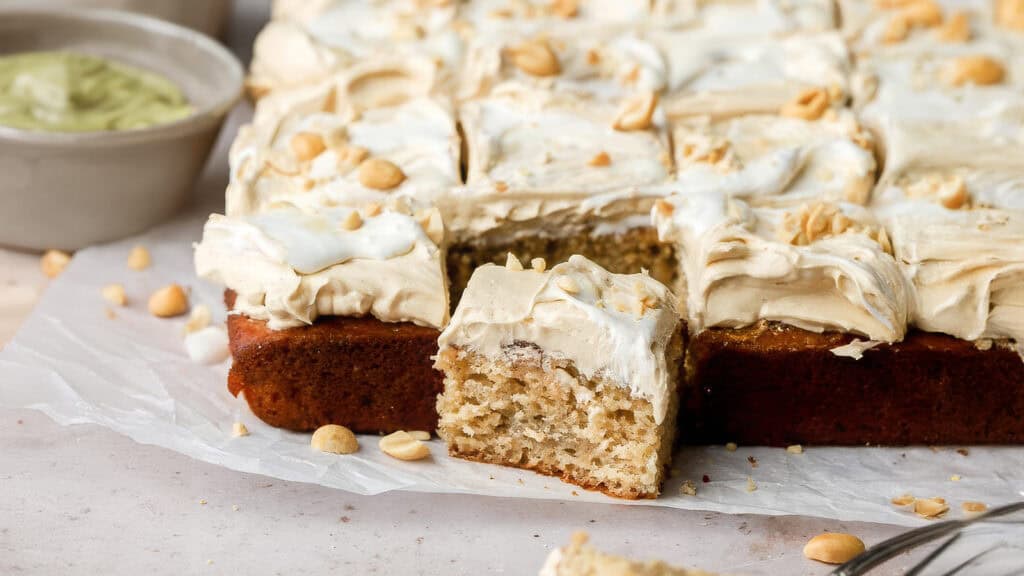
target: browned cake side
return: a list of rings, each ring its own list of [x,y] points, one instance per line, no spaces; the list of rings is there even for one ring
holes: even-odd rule
[[[447,268],[450,281],[451,303],[453,309],[457,305],[462,292],[476,268],[486,263],[505,264],[509,251],[520,258],[525,266],[529,267],[531,259],[540,257],[546,260],[548,267],[567,260],[573,254],[581,254],[614,273],[639,273],[642,268],[648,269],[654,278],[670,286],[674,285],[675,274],[678,267],[672,246],[659,241],[655,228],[635,228],[619,234],[596,234],[593,229],[587,229],[571,236],[546,236],[540,234],[509,240],[484,237],[475,238],[469,243],[457,243],[449,247],[447,253]]]
[[[691,377],[681,410],[681,434],[688,444],[734,442],[750,445],[818,444],[822,445],[991,444],[1024,442],[1024,362],[1013,348],[1003,343],[982,351],[972,343],[937,333],[911,332],[903,342],[869,349],[860,360],[836,356],[828,350],[853,340],[852,336],[837,333],[819,334],[777,325],[759,325],[746,329],[709,329],[692,339],[687,364]]]
[[[242,391],[253,413],[272,426],[299,431],[313,430],[325,424],[342,424],[359,433],[392,432],[398,430],[434,430],[437,424],[436,399],[442,388],[443,375],[433,369],[431,357],[437,353],[437,330],[408,323],[385,323],[370,317],[332,317],[318,319],[313,325],[277,331],[267,328],[266,323],[238,315],[229,315],[228,330],[233,361],[228,380],[229,391],[236,396]],[[233,295],[227,294],[226,301],[233,305]]]

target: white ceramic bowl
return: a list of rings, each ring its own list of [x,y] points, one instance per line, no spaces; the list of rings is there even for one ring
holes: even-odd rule
[[[102,56],[150,70],[169,78],[182,89],[196,111],[189,117],[176,122],[133,131],[80,133],[49,133],[24,131],[0,126],[0,245],[39,250],[50,248],[71,250],[137,233],[171,216],[187,200],[229,110],[241,97],[244,75],[242,66],[230,52],[203,34],[150,17],[111,11],[53,11],[0,9],[0,54],[45,50],[65,50]]]
[[[233,0],[0,0],[0,8],[26,8],[99,9],[129,11],[148,15],[191,28],[211,36],[218,37],[222,36],[232,12]]]

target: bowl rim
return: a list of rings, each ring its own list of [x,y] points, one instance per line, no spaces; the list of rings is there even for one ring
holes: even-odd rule
[[[73,22],[96,22],[137,29],[192,44],[217,59],[231,76],[233,88],[218,91],[213,102],[176,121],[132,130],[113,130],[82,132],[58,132],[26,130],[0,125],[0,139],[42,145],[79,145],[86,144],[102,146],[130,144],[193,133],[223,118],[243,97],[245,73],[243,66],[236,56],[218,42],[202,33],[177,24],[146,15],[120,10],[76,8],[38,8],[12,7],[0,9],[0,20],[23,18],[36,19],[45,25],[47,20],[56,19]]]

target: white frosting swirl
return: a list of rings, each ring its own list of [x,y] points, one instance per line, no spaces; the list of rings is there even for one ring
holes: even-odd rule
[[[614,217],[648,212],[651,201],[650,196],[641,192],[644,187],[668,182],[671,162],[667,135],[661,120],[651,130],[619,131],[612,128],[617,108],[610,104],[561,94],[528,90],[508,85],[490,97],[465,103],[460,110],[469,162],[466,186],[455,190],[440,203],[447,225],[455,238],[471,238],[496,228],[526,223],[536,228],[540,219],[555,228],[599,211],[604,216]],[[591,166],[592,160],[602,153],[607,154],[610,163],[606,166]]]
[[[571,361],[579,372],[587,378],[601,377],[630,390],[631,394],[650,401],[658,424],[665,418],[672,394],[673,370],[666,357],[667,346],[678,329],[679,321],[674,305],[675,298],[665,286],[643,274],[612,274],[578,254],[547,272],[528,270],[515,271],[489,264],[475,270],[449,325],[438,338],[441,351],[451,347],[465,349],[489,358],[503,358],[519,343],[535,344],[545,355]]]
[[[672,118],[699,115],[725,116],[749,113],[775,113],[804,89],[814,87],[834,88],[844,95],[848,92],[848,78],[851,66],[848,51],[837,33],[810,34],[779,39],[768,37],[740,38],[681,31],[651,33],[652,41],[662,49],[669,67],[668,91],[664,99],[665,112]]]
[[[241,129],[231,149],[231,181],[227,190],[227,213],[231,215],[251,213],[280,202],[312,207],[333,204],[356,205],[399,197],[406,198],[415,206],[430,206],[430,201],[461,182],[459,163],[459,138],[450,109],[444,102],[431,98],[414,98],[395,106],[371,108],[356,114],[347,114],[336,109],[373,94],[404,96],[407,86],[398,81],[375,90],[363,83],[357,97],[351,90],[339,91],[337,81],[299,90],[278,92],[259,101],[254,123]],[[406,176],[397,188],[384,191],[368,188],[360,183],[356,162],[344,162],[344,156],[353,148],[363,148],[369,157],[386,159],[400,168]],[[327,147],[311,161],[302,162],[294,156],[290,143],[298,133],[310,133],[321,137]]]
[[[348,230],[342,224],[354,210],[350,208],[325,208],[311,213],[287,207],[242,217],[212,215],[204,228],[203,240],[195,246],[195,263],[198,276],[222,283],[237,293],[234,310],[255,319],[266,320],[272,330],[312,323],[319,316],[357,316],[369,314],[384,322],[409,322],[440,329],[448,320],[448,302],[443,250],[430,239],[416,220],[410,216],[388,211],[366,219],[358,229]]]
[[[749,115],[716,121],[706,117],[684,119],[672,125],[678,187],[686,193],[718,192],[743,199],[753,205],[790,206],[818,199],[866,204],[874,183],[876,163],[872,151],[861,146],[854,139],[870,144],[870,136],[861,129],[853,115],[844,111],[835,118],[813,121],[769,115]]]
[[[780,242],[774,232],[784,215],[781,210],[749,207],[745,202],[716,193],[671,196],[672,214],[659,210],[653,211],[660,238],[676,242],[687,287],[687,307],[692,332],[714,327],[739,328],[764,320],[777,321],[814,332],[839,331],[862,335],[874,340],[893,342],[903,338],[912,304],[908,286],[893,258],[864,233],[851,232],[825,237],[802,246]],[[874,221],[863,207],[841,203],[842,214],[856,222],[870,225]]]

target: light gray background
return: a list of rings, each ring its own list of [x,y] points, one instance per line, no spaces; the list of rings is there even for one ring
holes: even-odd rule
[[[549,550],[566,543],[572,531],[587,530],[600,548],[632,556],[661,558],[677,564],[736,574],[826,574],[830,568],[804,559],[801,550],[807,538],[824,531],[855,532],[870,545],[900,532],[897,527],[793,517],[736,516],[658,508],[460,496],[393,493],[368,497],[226,470],[159,448],[141,445],[95,425],[62,428],[37,412],[0,410],[0,575],[35,574],[374,574],[536,574]],[[36,256],[0,250],[0,343],[8,340],[45,285]],[[228,40],[243,59],[248,57],[253,36],[267,16],[268,1],[240,0]],[[898,559],[878,574],[898,574],[909,561]],[[223,189],[216,183],[201,190]],[[215,161],[224,164],[223,149]],[[223,168],[210,171],[223,178]]]

